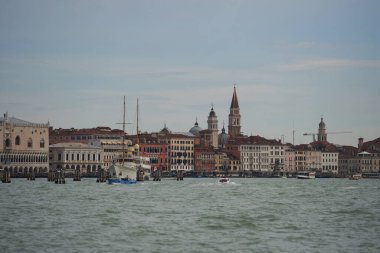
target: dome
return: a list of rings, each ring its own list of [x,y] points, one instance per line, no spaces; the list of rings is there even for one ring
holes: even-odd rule
[[[229,136],[228,135],[225,131],[225,129],[223,125],[222,131],[223,132],[219,134],[218,138],[219,146],[223,148],[225,145],[227,141]]]
[[[202,128],[200,128],[197,121],[196,121],[194,125],[194,126],[188,131],[194,135],[199,135],[199,132],[202,131]]]
[[[171,132],[167,127],[165,123],[164,128],[159,132],[162,134],[170,134]]]

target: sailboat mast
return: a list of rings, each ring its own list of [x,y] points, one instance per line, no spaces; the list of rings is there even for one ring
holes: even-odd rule
[[[137,124],[136,125],[137,127],[136,132],[138,136],[139,133],[139,100],[137,97]]]
[[[136,111],[137,117],[136,121],[137,119],[136,126],[136,132],[137,140],[137,144],[139,144],[139,100],[137,97],[137,104]]]
[[[125,117],[126,112],[124,111],[126,111],[125,106],[126,108],[125,101],[125,95],[124,97],[123,112],[123,131],[122,146],[122,164],[124,164],[125,147],[125,119],[126,115]]]

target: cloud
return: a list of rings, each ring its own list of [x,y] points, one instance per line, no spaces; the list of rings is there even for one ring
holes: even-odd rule
[[[323,70],[339,69],[358,68],[380,68],[380,60],[360,60],[344,59],[328,58],[323,59],[314,59],[299,61],[299,62],[282,65],[281,64],[280,69],[289,71],[312,70],[316,69]]]

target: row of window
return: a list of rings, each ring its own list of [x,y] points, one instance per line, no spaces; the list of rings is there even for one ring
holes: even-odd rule
[[[10,148],[11,146],[11,139],[7,138],[5,141],[5,146],[6,148]],[[16,136],[15,141],[15,145],[17,146],[21,145],[21,141],[20,136]],[[30,148],[34,147],[33,146],[33,142],[32,138],[29,138],[27,143],[27,147]],[[45,143],[44,139],[41,139],[40,142],[40,148],[44,148],[45,147]]]
[[[18,155],[14,154],[16,155],[0,155],[0,163],[6,164],[19,163],[46,163],[48,162],[47,155]]]
[[[117,140],[119,140],[123,137],[121,136],[95,136],[89,135],[91,136],[80,135],[76,135],[74,136],[57,136],[51,137],[55,140],[70,140],[68,139],[75,140],[83,140],[100,139]]]
[[[179,140],[181,141],[177,140],[172,140],[171,143],[174,144],[193,144],[193,141],[187,141]]]
[[[192,146],[173,146],[172,145],[171,150],[194,150],[194,147]]]
[[[67,152],[65,158],[66,161],[92,161],[90,160],[96,161],[96,157],[99,162],[101,159],[101,155],[99,154],[96,156],[96,154],[87,154],[87,160],[84,159],[86,158],[85,154],[82,153],[81,156],[78,152],[76,155],[73,153],[72,152],[71,157]],[[63,154],[62,153],[58,153],[58,160],[61,161],[63,156]],[[81,157],[81,160],[80,159]]]

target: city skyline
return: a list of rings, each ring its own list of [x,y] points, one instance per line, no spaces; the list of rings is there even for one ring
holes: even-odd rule
[[[293,125],[295,130],[295,144],[312,142],[312,136],[301,136],[306,132],[317,132],[321,115],[323,115],[327,132],[351,131],[351,134],[328,135],[328,141],[339,144],[356,146],[359,136],[367,141],[380,137],[380,121],[377,110],[380,106],[380,33],[376,26],[380,20],[377,14],[380,9],[380,3],[373,1],[321,1],[315,2],[293,1],[196,1],[187,2],[166,1],[80,1],[0,1],[0,110],[12,116],[32,122],[49,122],[55,128],[89,128],[98,126],[121,127],[115,124],[122,121],[122,96],[127,96],[127,120],[135,124],[136,98],[140,100],[140,126],[142,131],[158,131],[166,124],[172,131],[187,131],[194,125],[196,117],[203,130],[207,127],[207,118],[212,103],[218,119],[219,132],[224,122],[227,129],[229,108],[235,82],[242,118],[242,131],[246,134],[279,139],[283,135],[286,142],[292,142]],[[134,125],[127,128],[128,133],[135,133]]]

